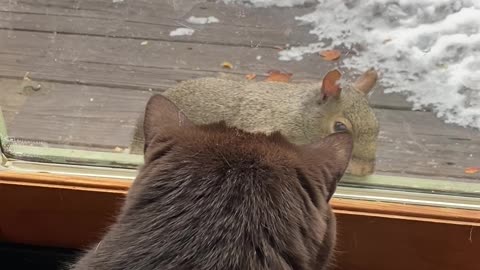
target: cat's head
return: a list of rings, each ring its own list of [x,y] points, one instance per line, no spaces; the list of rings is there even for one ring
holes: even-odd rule
[[[206,125],[196,125],[166,97],[159,95],[153,95],[146,106],[144,124],[145,148],[145,166],[160,167],[174,163],[187,166],[193,166],[208,173],[214,171],[218,168],[227,168],[227,170],[246,170],[253,169],[274,171],[284,179],[298,179],[302,186],[305,178],[315,185],[314,190],[319,190],[327,201],[331,198],[339,181],[347,168],[352,152],[353,144],[351,135],[347,133],[335,133],[306,145],[294,145],[277,132],[268,135],[261,133],[249,133],[234,127],[228,127],[223,122]],[[309,188],[303,187],[309,193]]]

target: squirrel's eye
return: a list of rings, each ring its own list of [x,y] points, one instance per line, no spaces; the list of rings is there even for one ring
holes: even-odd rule
[[[337,132],[342,132],[347,131],[347,129],[346,125],[340,122],[336,121],[334,125],[334,131]]]

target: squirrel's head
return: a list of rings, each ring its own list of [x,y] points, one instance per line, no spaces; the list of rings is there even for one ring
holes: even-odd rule
[[[368,101],[368,97],[377,80],[377,74],[375,70],[369,69],[353,83],[337,84],[341,76],[339,70],[334,70],[327,73],[324,78],[322,84],[320,98],[316,101],[322,106],[322,132],[326,135],[332,133],[346,131],[350,132],[353,137],[354,145],[353,154],[347,172],[354,175],[361,176],[372,174],[375,168],[376,146],[379,129],[378,122],[373,110],[370,106]]]

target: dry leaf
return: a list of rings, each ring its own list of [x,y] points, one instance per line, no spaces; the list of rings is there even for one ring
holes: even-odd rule
[[[390,38],[386,38],[388,39],[383,40],[383,44],[385,44],[393,40]]]
[[[323,79],[322,84],[322,89],[323,93],[327,96],[338,96],[340,93],[340,87],[337,82],[341,77],[341,73],[337,70],[332,70],[327,73]]]
[[[245,78],[248,80],[252,80],[256,78],[256,74],[248,74],[244,76],[246,77]]]
[[[328,50],[320,52],[320,54],[323,58],[324,60],[329,61],[333,61],[339,59],[341,55],[341,52],[337,50]]]
[[[224,68],[231,69],[233,68],[233,64],[232,64],[229,62],[225,61],[220,65]]]
[[[480,167],[467,167],[469,168],[465,168],[464,172],[467,174],[474,174],[480,172]]]
[[[285,82],[289,82],[290,79],[293,74],[289,73],[283,73],[279,71],[275,70],[272,70],[268,72],[269,74],[267,78],[266,77],[266,81]]]

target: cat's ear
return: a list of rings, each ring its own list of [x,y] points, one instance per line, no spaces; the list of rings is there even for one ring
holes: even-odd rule
[[[149,145],[156,136],[168,136],[172,131],[194,125],[174,103],[167,98],[161,95],[154,95],[149,100],[146,106],[143,125],[144,132],[145,148]]]
[[[344,132],[339,133],[334,133],[329,135],[324,138],[310,144],[301,146],[305,156],[311,173],[316,174],[315,178],[320,180],[326,188],[326,195],[327,201],[329,201],[336,189],[338,183],[343,176],[347,168],[352,155],[353,147],[353,140],[351,134]]]

